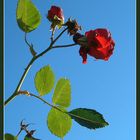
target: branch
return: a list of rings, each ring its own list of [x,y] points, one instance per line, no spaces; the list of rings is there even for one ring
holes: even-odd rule
[[[60,109],[56,106],[53,105],[49,103],[45,100],[39,96],[35,95],[36,94],[29,93],[30,95],[31,96],[36,98],[40,100],[51,107],[60,111],[64,113],[66,113]]]
[[[22,76],[21,77],[21,78],[13,94],[5,101],[4,105],[8,104],[9,102],[15,98],[18,94],[18,92],[20,89],[26,76],[32,65],[32,64],[35,60],[35,58],[32,58],[31,60],[25,69],[25,70]]]
[[[35,56],[32,57],[32,58],[25,69],[24,73],[23,73],[19,82],[13,94],[5,101],[4,105],[6,105],[17,96],[20,89],[24,81],[24,80],[28,73],[31,67],[34,62],[35,61],[40,57],[47,53],[50,49],[51,51],[51,49],[53,45],[61,36],[68,28],[65,28],[56,38],[55,40],[51,42],[48,48],[43,51],[39,54]],[[28,43],[27,41],[26,43]]]
[[[56,39],[53,40],[55,41],[51,42],[54,44],[61,36],[68,28],[65,28],[56,38]]]
[[[100,124],[100,122],[92,121],[80,116],[73,114],[69,112],[64,111],[59,108],[58,107],[53,105],[49,103],[45,100],[39,96],[38,96],[27,91],[19,91],[19,94],[30,96],[34,97],[40,100],[44,103],[55,109],[56,109],[61,112],[66,114],[72,117],[77,117],[75,118],[81,119],[85,121],[88,121],[92,123]]]
[[[48,48],[36,56],[36,60],[37,59],[43,55],[48,51],[51,50],[51,49],[53,45],[62,35],[68,28],[66,28],[56,37],[57,38],[53,40]]]
[[[18,95],[25,95],[29,97],[30,96],[34,97],[40,100],[44,103],[50,106],[51,107],[56,109],[64,113],[66,113],[60,109],[56,106],[53,105],[49,103],[45,100],[39,96],[36,95],[29,92],[30,91],[24,90],[20,90],[19,92],[18,90]]]
[[[64,45],[56,46],[51,47],[53,48],[64,48],[71,47],[77,45],[79,45],[75,43],[73,44]]]

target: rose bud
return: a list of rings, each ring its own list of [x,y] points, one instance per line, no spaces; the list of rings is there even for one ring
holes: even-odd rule
[[[50,22],[52,22],[51,29],[54,29],[57,25],[59,29],[60,28],[61,28],[64,23],[64,19],[63,10],[59,7],[55,6],[51,6],[51,8],[48,12],[48,13],[47,17]]]
[[[78,30],[81,30],[81,26],[79,26],[76,20],[71,20],[69,17],[68,21],[63,25],[68,27],[68,34],[72,35],[76,34]]]
[[[113,53],[114,48],[115,44],[111,36],[111,33],[106,29],[98,29],[94,30],[91,30],[85,33],[86,39],[87,37],[87,46],[81,46],[79,52],[80,56],[81,55],[83,59],[83,63],[85,64],[87,60],[87,55],[88,53],[91,57],[92,56],[97,59],[101,59],[107,61],[109,58]]]

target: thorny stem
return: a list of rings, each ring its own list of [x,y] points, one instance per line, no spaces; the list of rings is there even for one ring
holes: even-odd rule
[[[68,28],[65,28],[54,40],[50,43],[49,47],[37,55],[32,57],[32,58],[29,62],[26,68],[25,69],[25,70],[22,75],[20,80],[15,90],[11,96],[5,101],[4,105],[6,105],[17,96],[20,89],[24,81],[24,80],[28,73],[32,65],[38,58],[42,56],[50,50],[51,50],[54,44],[62,35]],[[25,40],[28,46],[30,46],[30,45],[27,40],[26,37],[26,33],[25,35]]]
[[[51,49],[52,49],[53,45],[62,35],[68,28],[66,28],[56,37],[57,38],[53,40],[48,48],[36,56],[36,60],[37,59],[41,56],[45,54],[45,53]]]
[[[31,123],[27,124],[23,124],[23,119],[20,124],[20,130],[16,136],[17,139],[18,137],[22,131],[25,131],[27,134],[30,133],[27,128]],[[20,91],[24,94],[29,93],[26,91]]]
[[[25,70],[22,76],[21,77],[21,78],[13,94],[6,100],[4,105],[6,105],[18,95],[18,92],[20,89],[26,76],[32,65],[32,64],[35,60],[35,58],[32,58],[25,69]]]

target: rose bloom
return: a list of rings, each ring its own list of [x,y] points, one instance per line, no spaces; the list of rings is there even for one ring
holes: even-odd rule
[[[56,15],[59,19],[64,21],[64,19],[63,10],[59,7],[55,6],[51,6],[51,8],[48,12],[47,18],[51,21],[53,21]]]
[[[79,52],[79,54],[82,56],[83,60],[84,65],[87,61],[87,55],[88,53],[91,57],[92,56],[97,59],[101,59],[107,61],[109,58],[113,53],[114,48],[115,44],[111,36],[111,33],[106,29],[98,29],[94,30],[91,30],[85,33],[86,39],[87,37],[87,46],[85,47],[86,46],[81,46]]]

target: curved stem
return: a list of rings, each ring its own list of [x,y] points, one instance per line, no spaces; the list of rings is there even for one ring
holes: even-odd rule
[[[40,100],[51,107],[56,109],[64,113],[66,113],[60,109],[56,106],[53,105],[49,103],[45,100],[39,96],[35,95],[36,94],[29,93],[30,95],[31,96],[36,98]]]
[[[61,36],[68,28],[66,28],[55,38],[57,39],[53,39],[55,40],[51,42],[54,44]]]
[[[5,102],[4,105],[5,106],[17,96],[17,93],[14,92]]]
[[[18,137],[22,131],[22,129],[20,129],[20,130],[16,136],[18,139]]]
[[[30,96],[34,97],[40,100],[51,107],[58,110],[59,111],[68,115],[72,117],[73,119],[73,117],[84,120],[85,121],[87,121],[91,123],[100,124],[100,122],[95,122],[97,121],[90,120],[81,116],[75,115],[77,114],[73,114],[69,112],[67,112],[62,110],[56,106],[53,105],[49,103],[45,100],[39,96],[36,95],[28,92]],[[27,92],[26,90],[25,92]]]
[[[79,45],[75,43],[73,44],[64,45],[56,46],[51,47],[53,48],[62,48],[71,47],[77,45]]]
[[[53,40],[48,48],[36,56],[36,60],[37,59],[43,55],[52,48],[53,48],[53,45],[62,35],[68,28],[66,28],[56,37],[57,38]]]
[[[24,38],[25,42],[30,49],[31,45],[30,44],[27,40],[27,34],[26,32]]]
[[[18,92],[20,89],[26,76],[32,65],[32,64],[35,60],[35,58],[32,58],[31,60],[25,69],[24,73],[23,73],[19,82],[13,94],[5,101],[4,105],[6,105],[18,95]]]
[[[61,36],[68,28],[65,28],[56,38],[55,40],[51,42],[49,47],[39,54],[33,57],[30,61],[25,69],[24,73],[23,73],[19,82],[13,94],[5,101],[4,105],[6,105],[18,95],[18,91],[19,91],[24,81],[24,80],[28,73],[34,61],[35,61],[40,57],[42,56],[50,50],[51,50],[51,49],[53,45]]]
[[[52,30],[51,41],[52,43],[54,39],[55,28]]]

